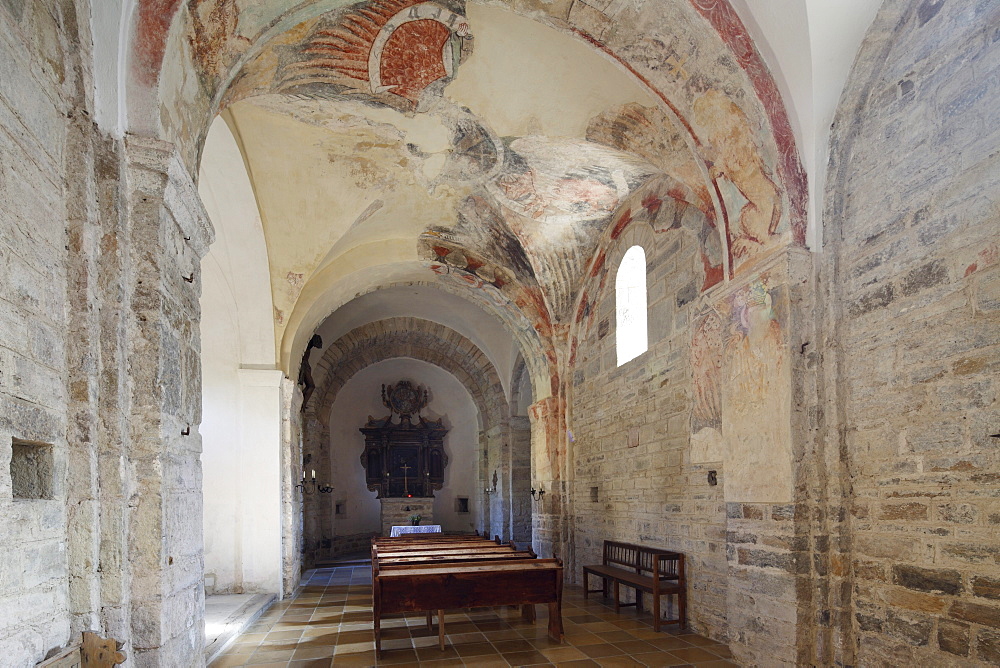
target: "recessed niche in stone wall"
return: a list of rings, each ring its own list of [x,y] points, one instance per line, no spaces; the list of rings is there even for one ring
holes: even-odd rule
[[[335,503],[335,515],[338,517],[346,517],[346,500],[337,500]]]
[[[22,499],[51,499],[53,495],[53,459],[52,446],[48,444],[28,442],[12,439],[12,454],[10,462],[10,470],[13,498],[17,500]]]
[[[456,497],[455,502],[455,509],[457,513],[469,513],[469,497]]]

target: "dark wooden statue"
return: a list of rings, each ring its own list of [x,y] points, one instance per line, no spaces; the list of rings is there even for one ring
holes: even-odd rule
[[[401,416],[398,423],[392,422],[392,414],[382,418],[369,417],[366,425],[360,429],[366,440],[361,462],[366,471],[366,482],[369,490],[378,491],[378,498],[395,497],[429,497],[443,486],[445,468],[449,462],[443,446],[443,439],[448,430],[443,425],[443,420],[429,421],[419,416],[419,411],[429,403],[427,390],[420,391],[408,381],[402,381],[394,386],[382,386],[382,401],[392,412]],[[418,419],[415,425],[411,419],[415,413]]]

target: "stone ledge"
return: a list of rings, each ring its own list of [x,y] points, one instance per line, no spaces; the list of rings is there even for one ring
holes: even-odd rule
[[[224,652],[232,642],[278,599],[276,594],[252,594],[248,595],[226,595],[206,596],[205,627],[205,664],[209,664]],[[233,598],[232,605],[226,605],[230,602],[222,600]],[[217,608],[216,612],[211,608]]]

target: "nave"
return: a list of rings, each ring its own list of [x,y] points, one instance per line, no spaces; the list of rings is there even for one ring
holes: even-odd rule
[[[383,658],[376,661],[373,642],[370,562],[346,560],[339,565],[307,571],[294,595],[268,609],[209,668],[233,668],[239,666],[314,668],[333,666],[548,666],[585,667],[610,666],[692,666],[714,668],[733,666],[728,647],[698,635],[674,630],[653,632],[650,613],[624,609],[616,615],[610,602],[597,596],[585,601],[580,585],[565,585],[563,600],[564,644],[557,644],[546,638],[546,606],[536,606],[539,619],[534,624],[522,621],[519,609],[509,608],[460,610],[446,614],[447,648],[439,650],[436,629],[427,631],[423,612],[383,620]]]

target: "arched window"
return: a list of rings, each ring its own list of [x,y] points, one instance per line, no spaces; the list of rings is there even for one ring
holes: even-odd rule
[[[623,258],[616,275],[616,345],[618,367],[647,351],[648,346],[647,317],[646,261],[644,249],[637,245],[628,249]]]

